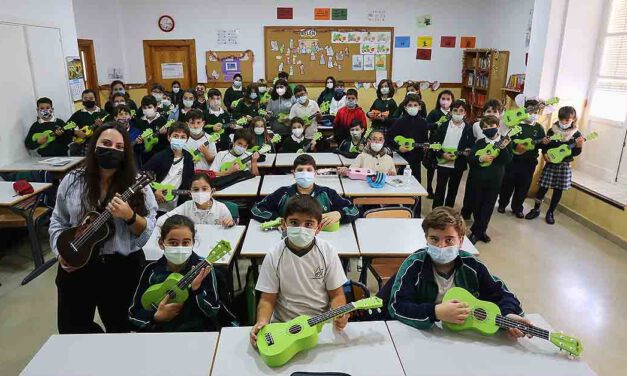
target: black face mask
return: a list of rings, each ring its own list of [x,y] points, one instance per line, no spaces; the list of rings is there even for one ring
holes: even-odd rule
[[[488,128],[490,129],[485,129],[483,130],[483,134],[489,139],[493,139],[496,135],[498,131],[498,128]]]
[[[100,168],[107,169],[114,169],[118,168],[123,161],[125,156],[123,151],[111,148],[97,146],[95,150],[95,154],[97,162]]]
[[[336,89],[334,93],[334,98],[339,101],[344,95],[344,90],[340,89]]]
[[[92,108],[96,105],[95,101],[89,101],[83,100],[82,103],[85,108]]]

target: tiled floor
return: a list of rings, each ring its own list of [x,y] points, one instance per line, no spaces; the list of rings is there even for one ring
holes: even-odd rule
[[[544,223],[543,216],[533,221],[519,220],[508,214],[494,213],[489,233],[493,240],[490,244],[478,243],[482,259],[492,271],[507,282],[509,288],[517,294],[527,312],[542,314],[555,328],[582,338],[584,345],[583,359],[600,375],[623,375],[627,367],[627,359],[624,355],[624,345],[627,341],[627,325],[623,322],[627,306],[627,251],[617,246],[562,214],[557,214],[555,227]],[[29,270],[28,247],[25,239],[20,245],[0,251],[0,350],[0,375],[17,375],[49,336],[56,333],[56,289],[54,283],[56,269],[52,268],[26,286],[19,286],[20,281]],[[422,211],[427,212],[432,203],[427,200]]]

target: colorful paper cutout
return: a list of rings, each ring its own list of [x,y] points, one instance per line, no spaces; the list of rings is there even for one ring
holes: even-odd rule
[[[277,19],[293,19],[293,8],[291,7],[277,7]]]
[[[433,40],[432,36],[419,36],[417,39],[417,47],[420,48],[431,48],[433,44]]]
[[[410,46],[410,36],[395,36],[395,48],[409,48]]]
[[[363,70],[363,55],[353,55],[352,58],[352,70],[356,71],[357,70]]]
[[[476,42],[476,37],[472,36],[463,36],[461,37],[460,48],[475,48]]]
[[[417,19],[417,27],[420,28],[424,28],[432,25],[432,18],[430,14],[428,14],[426,15],[418,16]]]
[[[314,8],[314,20],[330,20],[331,12],[330,8]]]
[[[347,8],[333,8],[331,12],[332,20],[347,20]]]
[[[375,55],[375,59],[374,62],[375,66],[375,70],[380,71],[386,71],[387,57],[386,55]]]
[[[441,36],[441,40],[440,47],[445,48],[455,48],[456,42],[456,37],[454,36]]]
[[[419,60],[431,60],[432,51],[433,50],[429,49],[418,48],[417,50],[416,59]]]

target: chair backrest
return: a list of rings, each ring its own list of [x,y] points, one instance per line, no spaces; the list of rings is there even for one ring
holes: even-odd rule
[[[220,202],[224,203],[227,207],[234,221],[235,221],[236,223],[240,216],[239,213],[239,208],[237,204],[233,202],[225,200],[217,200]]]
[[[403,207],[387,207],[381,208],[373,209],[366,211],[363,216],[365,218],[397,218],[406,219],[413,218],[413,213],[411,209]]]

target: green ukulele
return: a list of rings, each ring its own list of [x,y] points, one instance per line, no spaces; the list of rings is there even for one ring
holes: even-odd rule
[[[330,110],[330,101],[323,101],[319,108],[321,113],[326,114],[328,114]]]
[[[557,164],[562,163],[565,158],[572,155],[572,149],[576,147],[576,144],[573,142],[568,142],[570,143],[563,144],[558,147],[554,148],[548,150],[546,154],[548,159],[550,163]],[[595,140],[599,137],[598,132],[591,132],[585,139],[586,142]]]
[[[452,156],[452,160],[454,161],[460,156],[468,156],[470,152],[470,149],[461,150],[461,151],[454,147],[450,148],[446,147],[448,148],[442,148],[441,150],[445,153],[451,154]],[[437,157],[437,162],[440,164],[445,164],[450,161],[448,161],[443,157]]]
[[[500,328],[507,329],[513,328],[542,339],[552,342],[553,344],[573,357],[579,357],[583,350],[582,342],[576,338],[559,333],[553,332],[520,322],[501,315],[501,311],[497,305],[491,302],[479,300],[466,290],[459,287],[453,287],[443,296],[443,302],[450,301],[457,301],[465,303],[469,306],[471,313],[463,324],[456,324],[443,322],[443,326],[453,331],[473,330],[485,335],[491,335],[496,333]]]
[[[172,201],[176,196],[189,196],[192,192],[188,190],[183,190],[177,189],[174,185],[170,184],[165,184],[154,182],[149,185],[155,190],[162,190],[165,200],[168,202]]]
[[[142,138],[144,146],[144,151],[148,153],[152,151],[155,145],[157,145],[158,141],[159,141],[158,136],[156,136],[154,131],[151,129],[147,129],[139,136]]]
[[[484,155],[498,157],[502,149],[505,148],[504,141],[510,139],[511,136],[518,134],[522,131],[521,127],[517,125],[509,129],[507,134],[501,138],[501,140],[495,143],[489,143],[483,148],[476,151],[475,156],[480,158]],[[487,161],[483,162],[479,162],[481,167],[487,167],[491,165],[493,161]]]
[[[383,306],[383,301],[377,297],[370,297],[337,308],[313,317],[303,315],[285,323],[274,323],[264,326],[259,332],[257,336],[257,346],[260,356],[267,365],[271,367],[277,367],[282,366],[298,353],[302,351],[308,350],[316,346],[319,332],[321,331],[324,324],[335,318],[356,310],[366,310],[377,309]]]
[[[37,149],[43,149],[56,140],[56,130],[62,129],[64,132],[67,131],[72,130],[76,128],[76,124],[73,122],[68,122],[65,126],[61,127],[56,127],[55,130],[47,130],[39,133],[35,133],[32,137],[32,141],[37,142],[42,137],[48,137],[45,143],[40,145]]]
[[[270,221],[263,222],[260,226],[263,231],[269,231],[278,228],[281,224],[282,219],[283,218],[279,217],[275,219]]]
[[[178,273],[173,272],[161,283],[150,286],[143,294],[141,298],[141,303],[144,309],[149,310],[156,310],[163,299],[167,296],[170,298],[169,303],[184,303],[189,297],[189,290],[192,282],[203,269],[220,259],[231,251],[231,244],[227,241],[221,240],[209,253],[206,258],[197,264],[184,276]]]
[[[523,121],[529,119],[529,113],[537,111],[544,108],[545,106],[559,103],[559,99],[557,96],[535,106],[531,106],[526,108],[522,107],[515,109],[506,111],[504,114],[503,119],[504,124],[509,128],[510,128],[519,124]]]
[[[239,157],[232,161],[224,162],[220,167],[220,172],[227,172],[234,165],[238,165],[241,172],[247,168],[246,163],[251,160],[254,154],[251,154],[243,158]],[[261,155],[265,154],[271,151],[271,144],[267,144],[262,146],[258,152]]]
[[[278,134],[276,134],[271,138],[270,142],[271,144],[275,144],[280,142],[282,140],[282,136]],[[252,147],[248,149],[247,148],[247,152],[252,153],[257,152],[262,148],[260,147],[262,146],[256,145]]]
[[[203,146],[207,147],[208,146],[212,143],[213,143],[217,142],[220,138],[220,134],[216,133],[214,133],[208,136],[208,140],[203,143]],[[192,156],[194,164],[200,161],[203,156],[202,152],[200,152],[200,147],[195,150],[193,150],[189,151]]]
[[[309,152],[313,146],[311,145],[315,142],[322,138],[323,134],[320,132],[315,132],[313,136],[311,140],[312,141],[309,141],[305,147],[298,150],[297,151],[296,153],[299,154],[303,154]]]
[[[515,155],[521,155],[528,151],[532,151],[535,150],[535,145],[540,143],[545,139],[543,138],[537,139],[527,138],[524,139],[513,139],[512,141],[516,147],[518,145],[523,145],[525,149],[522,153],[517,151],[515,146],[512,151]],[[550,137],[550,141],[562,141],[562,136],[557,134]]]
[[[400,147],[404,147],[411,151],[417,148],[421,148],[435,150],[442,150],[441,144],[437,143],[418,143],[412,138],[406,138],[399,135],[394,138],[394,140]]]

